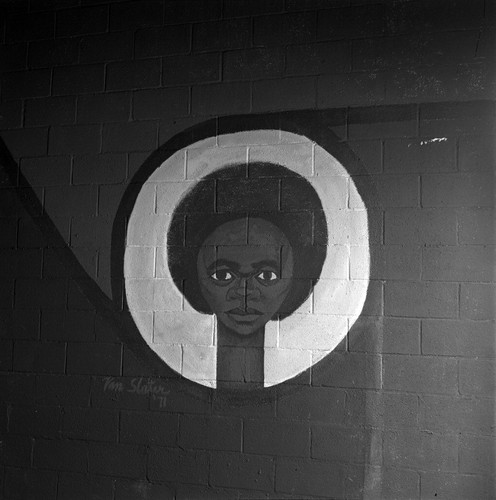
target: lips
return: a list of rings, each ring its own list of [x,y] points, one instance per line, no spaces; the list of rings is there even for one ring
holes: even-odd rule
[[[243,317],[254,316],[259,316],[263,314],[263,313],[257,310],[251,308],[243,309],[238,307],[227,311],[227,314],[232,315]]]

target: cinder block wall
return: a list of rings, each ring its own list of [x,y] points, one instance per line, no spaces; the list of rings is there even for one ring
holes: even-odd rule
[[[343,498],[492,498],[494,494],[494,192],[494,4],[493,0],[166,0],[162,1],[48,0],[3,0],[0,39],[1,80],[0,133],[41,204],[27,211],[21,200],[30,192],[27,185],[2,177],[0,188],[0,319],[0,497],[7,499],[65,499]],[[285,389],[264,400],[229,401],[214,394],[200,396],[170,370],[158,375],[125,344],[104,310],[97,308],[81,291],[75,274],[61,264],[56,242],[45,239],[40,228],[46,213],[90,277],[103,286],[108,272],[111,227],[126,187],[147,156],[177,133],[213,117],[293,110],[330,110],[330,128],[360,159],[368,175],[355,177],[357,185],[374,185],[374,256],[371,279],[374,299],[350,334],[326,362],[325,369],[284,384]],[[168,392],[164,400],[126,390],[139,380],[150,380]],[[360,277],[359,256],[350,256],[350,276]]]

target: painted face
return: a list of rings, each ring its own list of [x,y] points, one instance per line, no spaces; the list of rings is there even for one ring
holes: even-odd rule
[[[263,219],[255,218],[248,221],[241,219],[228,222],[218,227],[204,242],[198,254],[197,267],[201,291],[206,301],[221,323],[230,330],[242,335],[249,335],[259,330],[276,314],[290,289],[293,270],[293,256],[291,247],[285,235],[273,224]]]

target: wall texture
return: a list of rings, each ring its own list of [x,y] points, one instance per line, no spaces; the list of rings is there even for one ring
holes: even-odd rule
[[[0,184],[0,497],[7,499],[103,499],[315,498],[470,499],[494,497],[495,283],[494,268],[495,3],[491,0],[215,0],[195,1],[6,0],[2,1],[0,133],[23,176],[6,176],[14,169],[4,154]],[[167,368],[153,370],[122,337],[111,313],[87,293],[95,283],[106,292],[111,264],[111,238],[119,205],[127,187],[147,157],[179,132],[208,120],[214,136],[233,126],[230,116],[264,114],[282,130],[296,121],[324,124],[319,133],[336,135],[365,170],[353,180],[370,198],[372,252],[371,299],[346,340],[316,369],[282,385],[263,398],[231,398],[197,390]],[[350,249],[350,276],[360,279],[360,249]],[[69,249],[81,266],[66,266],[63,260]]]

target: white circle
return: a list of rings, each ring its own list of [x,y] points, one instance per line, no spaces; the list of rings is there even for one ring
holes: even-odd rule
[[[129,309],[140,333],[150,348],[171,368],[186,378],[205,386],[215,388],[217,352],[214,315],[201,314],[190,306],[174,283],[167,262],[167,233],[174,209],[185,194],[204,176],[227,165],[245,162],[265,161],[279,164],[305,177],[313,186],[321,200],[328,226],[328,248],[321,275],[310,296],[293,314],[281,321],[270,321],[265,328],[264,369],[264,387],[276,385],[301,373],[330,353],[346,335],[362,311],[369,283],[370,259],[367,214],[366,208],[348,172],[334,157],[313,141],[301,135],[277,130],[257,130],[220,135],[196,142],[178,151],[161,164],[144,183],[138,195],[129,220],[124,259],[125,292]]]

